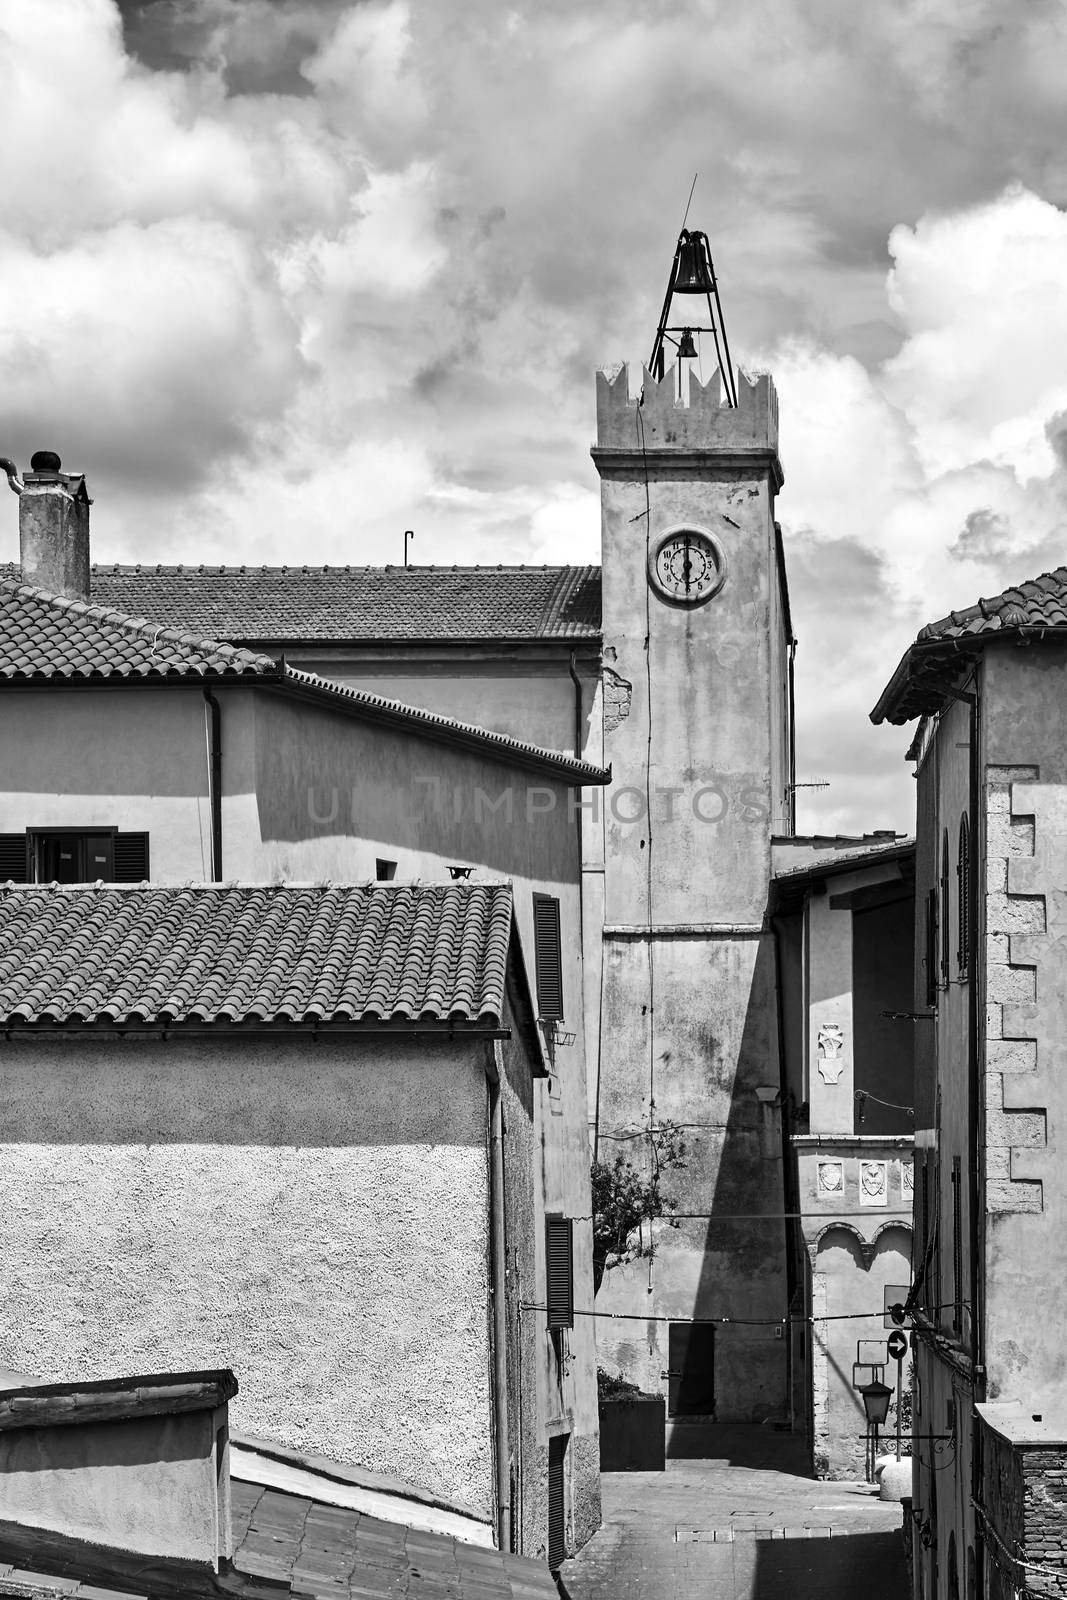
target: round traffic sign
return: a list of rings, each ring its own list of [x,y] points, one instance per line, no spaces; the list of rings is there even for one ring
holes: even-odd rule
[[[902,1360],[907,1351],[907,1337],[901,1329],[894,1329],[889,1335],[887,1342],[887,1350],[890,1357],[898,1361]]]

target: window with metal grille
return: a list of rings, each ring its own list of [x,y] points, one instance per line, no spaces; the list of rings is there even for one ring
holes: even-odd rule
[[[961,816],[958,844],[957,878],[958,884],[958,969],[960,977],[966,977],[969,971],[970,955],[971,876],[969,825],[967,814]]]
[[[546,1290],[547,1322],[549,1328],[573,1327],[574,1317],[573,1268],[573,1219],[557,1214],[546,1215]]]
[[[952,1241],[953,1253],[953,1303],[952,1326],[956,1334],[962,1330],[963,1274],[962,1207],[962,1189],[961,1158],[953,1157],[951,1174],[953,1215]]]
[[[924,955],[926,1004],[931,1007],[936,1006],[938,990],[938,898],[936,889],[930,889],[927,894],[925,951]]]
[[[564,1007],[560,915],[560,903],[557,898],[536,893],[533,899],[537,1001],[539,1017],[546,1020],[563,1021]]]
[[[548,1566],[551,1571],[556,1572],[567,1557],[566,1539],[565,1470],[566,1455],[569,1435],[556,1435],[549,1438],[548,1485]]]
[[[149,836],[147,832],[122,832],[113,828],[96,830],[71,830],[48,828],[10,834],[0,834],[0,880],[24,883],[86,883],[90,882],[133,883],[149,878]]]

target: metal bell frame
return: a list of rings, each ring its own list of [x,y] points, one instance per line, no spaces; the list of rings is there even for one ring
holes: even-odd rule
[[[723,382],[728,405],[736,408],[738,400],[722,309],[707,236],[702,232],[683,228],[679,236],[648,368],[654,379],[662,381],[665,371],[665,343],[675,345],[679,360],[696,358],[697,352],[693,334],[711,333],[714,339],[718,366]],[[675,295],[700,295],[706,299],[710,326],[704,328],[691,323],[670,326],[669,319]]]

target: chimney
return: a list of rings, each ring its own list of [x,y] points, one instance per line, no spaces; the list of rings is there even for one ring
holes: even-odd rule
[[[74,599],[89,600],[89,508],[91,503],[82,474],[63,473],[59,456],[51,451],[36,451],[31,459],[30,469],[21,480],[13,464],[0,457],[0,466],[7,474],[10,486],[19,497],[20,551],[21,577],[26,584]]]

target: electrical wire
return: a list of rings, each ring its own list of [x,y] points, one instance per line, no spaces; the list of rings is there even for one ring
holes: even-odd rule
[[[809,1326],[828,1322],[883,1319],[886,1313],[883,1307],[859,1312],[820,1315],[798,1315],[787,1313],[777,1318],[721,1317],[700,1316],[689,1318],[653,1314],[606,1312],[575,1307],[572,1314],[600,1320],[618,1320],[667,1324],[680,1322],[703,1325],[756,1327]],[[545,1304],[519,1301],[521,1311],[547,1313],[549,1309]]]

